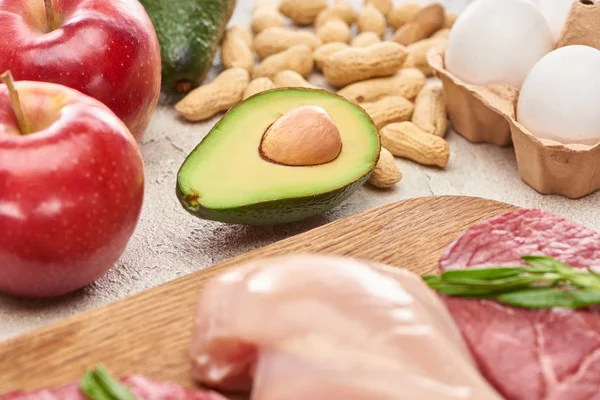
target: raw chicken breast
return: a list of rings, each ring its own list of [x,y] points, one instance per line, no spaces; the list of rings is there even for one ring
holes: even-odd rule
[[[501,399],[480,376],[454,323],[441,302],[419,277],[407,271],[362,263],[351,259],[306,255],[257,261],[238,267],[209,282],[203,291],[198,305],[191,353],[195,377],[201,382],[220,389],[251,391],[253,400],[311,400],[332,399],[357,400],[398,400]]]

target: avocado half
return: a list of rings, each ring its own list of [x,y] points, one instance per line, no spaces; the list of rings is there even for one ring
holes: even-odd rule
[[[381,147],[379,134],[373,122],[363,109],[339,96],[323,90],[296,88],[284,88],[263,92],[249,98],[230,109],[185,160],[178,173],[176,191],[180,202],[187,211],[200,218],[229,223],[256,225],[268,225],[292,222],[320,214],[343,202],[367,180],[377,164]],[[342,141],[342,151],[336,159],[325,164],[310,166],[289,166],[277,164],[263,159],[259,151],[262,138],[268,128],[280,117],[292,109],[308,105],[322,107],[338,127]]]

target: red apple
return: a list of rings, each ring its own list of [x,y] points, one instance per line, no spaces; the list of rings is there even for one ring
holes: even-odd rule
[[[23,109],[23,129],[17,116],[18,106],[13,107],[6,85],[0,85],[0,291],[22,297],[38,298],[59,296],[83,287],[99,277],[112,267],[122,253],[137,224],[143,200],[144,178],[142,158],[135,140],[121,120],[100,102],[64,86],[48,83],[23,81],[14,83]]]
[[[158,102],[161,79],[160,49],[154,28],[142,5],[136,0],[0,0],[0,71],[11,70],[16,80],[43,81],[57,83],[76,89],[103,102],[126,124],[137,140],[141,139]]]

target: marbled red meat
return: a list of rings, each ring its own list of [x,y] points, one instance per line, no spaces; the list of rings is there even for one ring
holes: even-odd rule
[[[524,265],[520,257],[527,254],[541,254],[555,258],[575,267],[585,267],[590,266],[600,268],[600,233],[564,218],[547,212],[535,209],[525,209],[520,211],[509,212],[483,222],[468,229],[454,242],[450,246],[441,258],[440,265],[441,270],[454,269],[466,266],[477,266],[498,264],[507,265]]]
[[[448,308],[459,327],[485,377],[509,400],[600,400],[600,313],[589,310],[531,310],[508,307],[492,302],[453,297],[444,299]],[[553,257],[575,267],[600,267],[600,234],[581,225],[550,213],[538,210],[521,210],[504,214],[470,228],[453,243],[440,259],[440,269],[446,270],[477,266],[502,265],[522,265],[520,257],[527,254],[541,254]]]
[[[153,381],[135,374],[122,379],[122,382],[129,387],[137,400],[228,400],[216,392],[203,390],[189,390],[176,385]],[[77,383],[71,383],[60,388],[51,390],[49,389],[28,393],[13,393],[2,396],[0,396],[0,400],[87,400],[87,397],[82,394]]]

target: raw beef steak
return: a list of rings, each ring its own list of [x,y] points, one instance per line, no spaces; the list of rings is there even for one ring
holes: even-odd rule
[[[137,400],[228,400],[215,392],[202,390],[194,391],[175,385],[152,381],[146,378],[137,375],[133,375],[122,379],[122,382],[129,387]],[[0,400],[87,400],[86,396],[82,394],[77,383],[73,383],[54,390],[41,390],[36,392],[26,393],[12,393],[4,396],[0,396]]]
[[[600,400],[600,313],[588,310],[529,310],[504,306],[491,301],[473,300],[448,296],[445,300],[449,310],[457,323],[485,377],[509,400]],[[551,256],[575,267],[600,267],[600,234],[592,230],[553,214],[538,210],[521,210],[503,214],[471,228],[458,238],[441,257],[440,268],[446,270],[485,265],[522,265],[520,256],[530,254]]]

